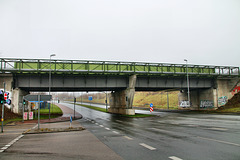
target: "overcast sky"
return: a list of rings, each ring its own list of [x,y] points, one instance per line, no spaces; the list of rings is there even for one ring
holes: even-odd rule
[[[0,57],[23,58],[49,58],[50,54],[54,52],[57,56],[53,59],[98,60],[102,61],[109,60],[143,62],[172,63],[185,63],[183,59],[188,59],[189,63],[194,64],[227,65],[236,66],[240,66],[240,0],[0,0]]]

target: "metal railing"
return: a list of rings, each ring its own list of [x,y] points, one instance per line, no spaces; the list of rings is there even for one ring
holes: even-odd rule
[[[51,60],[51,68],[50,67],[50,59],[24,59],[4,58],[0,58],[1,62],[0,71],[2,73],[39,73],[37,74],[47,73],[51,70],[54,74],[108,74],[127,75],[131,74],[142,75],[182,75],[186,74],[186,64],[178,64],[156,63],[132,62],[127,62],[105,61],[97,61],[75,60]],[[188,64],[188,73],[191,75],[214,76],[240,76],[239,67],[223,66],[216,66],[196,65]]]

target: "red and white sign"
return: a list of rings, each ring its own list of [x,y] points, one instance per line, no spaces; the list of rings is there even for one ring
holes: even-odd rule
[[[33,120],[33,112],[29,112],[29,120]]]
[[[28,118],[28,112],[24,112],[24,120],[27,120]]]
[[[150,107],[150,112],[153,112],[153,104],[151,102]]]
[[[4,93],[4,100],[7,100],[8,98],[8,94],[6,93]]]
[[[153,112],[153,107],[150,107],[150,112]]]

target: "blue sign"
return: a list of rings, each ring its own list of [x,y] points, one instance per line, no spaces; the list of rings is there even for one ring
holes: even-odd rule
[[[153,104],[151,102],[150,107],[153,107]]]
[[[70,116],[70,123],[72,123],[72,116]]]
[[[92,99],[92,96],[89,96],[88,99],[90,101],[92,101],[93,97]]]

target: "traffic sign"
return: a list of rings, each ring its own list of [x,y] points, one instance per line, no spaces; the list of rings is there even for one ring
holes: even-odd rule
[[[150,112],[154,111],[153,110],[153,104],[151,102],[150,107]]]
[[[52,99],[52,95],[28,95],[24,96],[24,99],[28,101],[36,101],[34,102],[38,101],[36,102],[41,101],[50,101]],[[38,100],[38,96],[40,96],[39,98]]]
[[[91,102],[93,100],[92,96],[89,96],[88,98]]]

